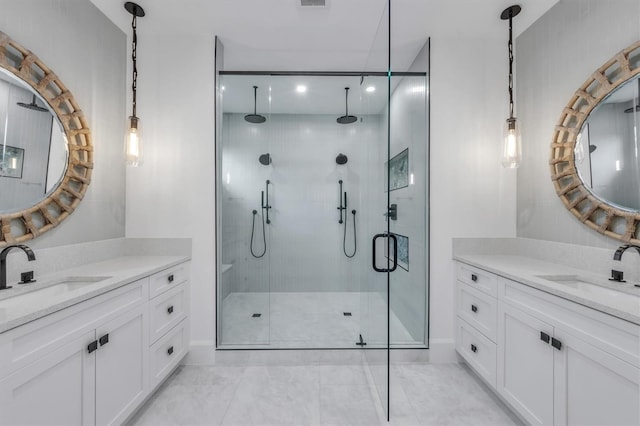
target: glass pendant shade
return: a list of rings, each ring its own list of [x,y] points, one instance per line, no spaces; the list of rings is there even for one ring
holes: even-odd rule
[[[506,168],[518,168],[522,160],[522,148],[519,124],[515,118],[510,118],[506,120],[504,131],[504,142],[502,154],[502,166]]]
[[[141,165],[143,161],[142,152],[142,144],[141,123],[140,119],[132,115],[127,121],[127,129],[125,141],[125,154],[126,164],[130,166],[136,167]]]

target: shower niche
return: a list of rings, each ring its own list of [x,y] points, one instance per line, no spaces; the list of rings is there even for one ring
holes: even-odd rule
[[[218,224],[217,345],[219,349],[255,348],[274,349],[305,348],[373,348],[386,343],[388,333],[393,347],[420,348],[427,347],[427,204],[428,174],[426,72],[406,73],[390,79],[387,73],[256,73],[224,71],[218,73],[219,112],[216,127]],[[380,233],[408,236],[412,259],[411,269],[396,268],[392,274],[394,288],[388,293],[389,280],[372,268],[373,236]],[[388,159],[410,148],[407,161],[409,184],[402,189],[387,191]],[[397,220],[386,222],[388,201],[399,206]],[[393,253],[380,249],[377,255],[381,266]]]

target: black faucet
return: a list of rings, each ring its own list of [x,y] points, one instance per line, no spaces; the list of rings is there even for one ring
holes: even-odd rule
[[[27,256],[29,261],[34,261],[36,258],[34,253],[28,246],[24,245],[10,245],[3,249],[0,253],[0,290],[11,288],[11,286],[7,286],[6,279],[7,268],[6,261],[7,256],[10,251],[15,248],[19,248],[25,252]]]
[[[634,248],[640,255],[640,246],[634,245],[623,245],[618,248],[614,254],[613,259],[617,261],[621,261],[621,258],[623,254],[626,250],[630,248]]]

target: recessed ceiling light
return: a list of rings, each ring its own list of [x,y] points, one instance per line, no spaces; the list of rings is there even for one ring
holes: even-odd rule
[[[308,88],[304,85],[299,85],[296,87],[296,91],[299,93],[305,93],[307,89]]]
[[[366,88],[366,92],[371,93],[375,91],[376,90],[374,86],[369,86]]]

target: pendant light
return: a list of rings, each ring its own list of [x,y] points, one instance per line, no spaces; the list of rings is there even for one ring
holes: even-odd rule
[[[513,17],[517,16],[521,10],[520,5],[513,5],[504,10],[500,16],[501,20],[509,20],[509,39],[508,43],[509,61],[509,82],[508,86],[509,96],[509,117],[506,121],[503,134],[504,138],[502,154],[502,166],[506,168],[518,168],[522,159],[522,151],[521,138],[519,124],[514,114],[513,62],[514,60],[513,47],[512,24]]]
[[[142,153],[141,121],[136,114],[137,72],[137,17],[145,17],[144,9],[135,3],[131,2],[126,2],[124,6],[127,11],[132,15],[132,57],[132,114],[127,121],[127,131],[125,141],[125,154],[126,164],[135,167],[142,165]]]

